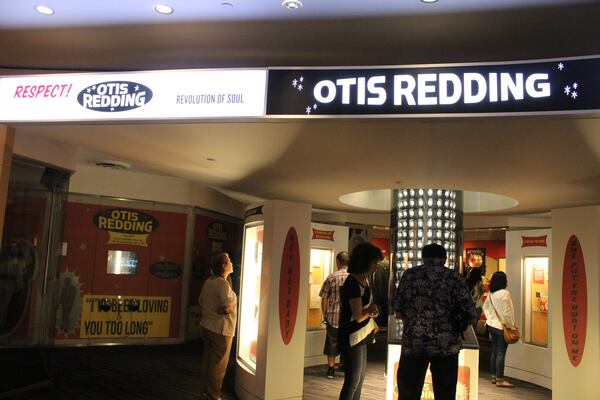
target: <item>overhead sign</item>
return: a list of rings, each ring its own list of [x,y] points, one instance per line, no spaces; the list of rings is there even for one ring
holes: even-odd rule
[[[257,70],[179,70],[126,73],[100,73],[37,75],[0,78],[0,122],[51,122],[56,121],[157,120],[217,118],[262,117],[264,113],[267,71]]]
[[[600,57],[554,60],[537,62],[473,64],[368,68],[269,69],[269,87],[267,101],[267,115],[295,117],[344,116],[411,116],[420,115],[435,116],[480,114],[545,113],[591,111],[600,111]]]

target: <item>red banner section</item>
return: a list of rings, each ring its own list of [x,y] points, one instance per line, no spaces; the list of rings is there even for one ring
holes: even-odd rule
[[[110,207],[95,204],[68,202],[64,230],[64,240],[67,244],[67,254],[61,259],[60,289],[56,336],[57,340],[81,340],[84,336],[84,322],[95,324],[111,322],[113,318],[122,319],[129,318],[129,312],[137,312],[135,306],[113,316],[111,311],[102,309],[97,314],[98,318],[88,315],[81,315],[86,306],[84,299],[100,296],[100,303],[110,303],[111,299],[141,299],[136,306],[142,307],[144,299],[151,298],[169,299],[168,312],[164,337],[175,338],[180,337],[180,326],[182,307],[181,300],[183,289],[182,275],[173,273],[160,273],[165,265],[182,267],[185,263],[185,246],[187,214],[143,209],[128,209],[129,215],[146,216],[148,221],[154,221],[152,229],[148,229],[147,236],[143,244],[136,241],[111,241],[111,233],[94,225],[94,217],[115,209]],[[143,341],[146,335],[124,335],[119,338],[139,338]],[[104,332],[93,337],[102,340],[107,337]],[[119,209],[119,215],[124,214],[124,209]]]
[[[312,240],[321,240],[334,241],[334,235],[335,231],[326,231],[313,228],[312,231],[313,232],[312,236]]]
[[[522,248],[527,247],[547,247],[547,235],[542,235],[544,236],[538,236],[532,237],[522,236]]]
[[[293,336],[298,308],[300,279],[300,252],[297,234],[295,229],[292,226],[288,231],[284,245],[281,264],[279,288],[279,315],[281,335],[285,345],[289,344]]]
[[[566,348],[570,362],[575,368],[579,365],[584,354],[587,322],[587,286],[585,266],[583,252],[577,237],[574,235],[569,238],[565,252],[563,271],[562,296],[562,308],[563,326]]]

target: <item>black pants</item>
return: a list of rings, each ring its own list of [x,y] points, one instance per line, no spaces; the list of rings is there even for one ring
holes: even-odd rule
[[[397,376],[399,399],[404,400],[420,400],[428,365],[430,365],[434,395],[436,400],[455,400],[458,371],[458,355],[452,355],[440,357],[412,356],[401,355]]]

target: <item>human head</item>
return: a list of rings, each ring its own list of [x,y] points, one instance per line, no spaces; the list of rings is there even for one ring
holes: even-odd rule
[[[422,248],[421,255],[424,264],[444,265],[446,261],[447,255],[445,248],[440,245],[435,243],[431,243]]]
[[[499,290],[504,289],[507,287],[507,277],[505,273],[501,271],[496,271],[492,276],[490,283],[490,292],[495,292]]]
[[[481,269],[477,267],[473,267],[469,272],[467,279],[468,287],[470,288],[474,287],[477,283],[477,282],[482,280],[482,278]]]
[[[231,262],[229,256],[226,252],[220,252],[215,254],[211,258],[211,270],[214,275],[224,275],[227,271],[227,275],[232,272],[232,264],[230,268]]]
[[[336,256],[336,264],[338,269],[347,268],[349,264],[350,257],[348,252],[346,251],[340,251]]]
[[[377,263],[383,260],[383,254],[379,248],[368,242],[364,242],[359,244],[354,248],[350,257],[348,268],[348,272],[354,274],[365,274],[370,272],[375,267]]]

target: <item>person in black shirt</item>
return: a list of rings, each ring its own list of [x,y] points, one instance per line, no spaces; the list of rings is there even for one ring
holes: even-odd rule
[[[338,336],[339,349],[343,356],[345,376],[339,400],[360,400],[362,385],[365,377],[367,360],[367,344],[372,338],[373,333],[376,328],[375,319],[379,313],[378,308],[374,303],[368,278],[375,270],[383,257],[381,250],[370,243],[364,242],[355,247],[350,258],[348,269],[349,275],[340,291],[341,309]]]
[[[455,400],[458,369],[458,354],[462,346],[461,333],[477,316],[475,308],[463,278],[454,271],[444,266],[446,259],[446,250],[438,244],[429,244],[422,249],[423,265],[408,269],[403,274],[394,299],[395,316],[403,320],[402,347],[397,376],[399,398],[403,400],[420,400],[428,365],[430,366],[435,400]]]

